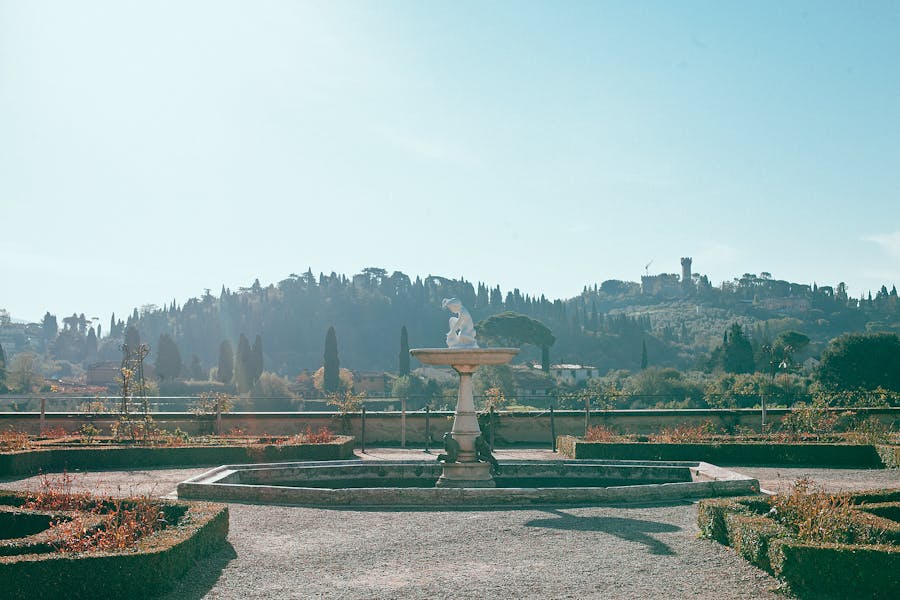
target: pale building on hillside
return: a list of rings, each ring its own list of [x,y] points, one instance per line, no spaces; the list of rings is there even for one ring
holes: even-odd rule
[[[558,382],[570,385],[575,385],[600,376],[598,367],[573,364],[557,364],[550,366],[549,372]]]

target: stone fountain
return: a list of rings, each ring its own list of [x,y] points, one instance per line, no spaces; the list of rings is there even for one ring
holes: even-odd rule
[[[452,428],[449,438],[445,438],[447,454],[443,454],[443,471],[435,485],[439,487],[494,487],[495,483],[491,473],[491,463],[479,461],[478,439],[481,435],[474,404],[472,375],[479,366],[506,364],[520,351],[514,348],[479,348],[471,315],[457,298],[444,299],[441,305],[456,315],[449,318],[450,327],[446,337],[447,348],[411,349],[410,354],[424,364],[452,367],[459,375],[458,399]]]
[[[481,436],[474,405],[472,375],[478,366],[506,364],[519,352],[514,348],[478,348],[471,316],[457,299],[446,299],[442,305],[452,312],[446,348],[413,349],[409,353],[424,364],[450,366],[459,374],[458,400],[451,432],[445,434],[445,451],[436,462],[420,460],[371,460],[311,461],[263,464],[224,465],[177,484],[179,498],[240,502],[256,502],[335,507],[409,506],[418,507],[462,506],[469,507],[593,504],[602,503],[668,501],[702,497],[749,494],[759,490],[758,480],[701,462],[613,460],[507,460],[492,473],[492,466],[499,466]]]

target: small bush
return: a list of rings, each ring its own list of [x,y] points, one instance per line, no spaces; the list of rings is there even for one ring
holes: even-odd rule
[[[854,443],[874,445],[887,443],[891,440],[893,433],[893,427],[885,424],[876,417],[870,416],[854,425],[847,433],[847,438]]]
[[[30,437],[27,433],[14,430],[14,429],[0,431],[0,452],[12,452],[28,450],[32,447]]]
[[[95,437],[99,435],[101,431],[97,428],[91,423],[87,423],[82,426],[79,431],[81,435],[82,441],[87,444],[93,443]]]
[[[232,395],[220,392],[202,392],[191,410],[192,413],[198,415],[206,415],[217,414],[217,412],[226,413],[230,412],[234,406],[235,400]]]
[[[70,435],[65,428],[61,426],[57,426],[55,427],[42,429],[41,434],[42,437],[51,439],[66,438]]]
[[[840,414],[830,410],[825,402],[820,399],[810,404],[802,403],[796,404],[789,413],[784,416],[779,425],[782,433],[799,438],[806,436],[811,436],[818,440],[833,435],[841,418],[852,416],[851,411]]]
[[[102,501],[92,498],[95,504],[89,515],[77,511],[71,520],[59,522],[54,527],[56,536],[54,545],[60,552],[111,551],[121,551],[132,547],[141,538],[163,529],[167,526],[165,515],[159,503],[155,503],[144,497],[132,501],[114,500],[111,508],[102,508]],[[91,526],[90,515],[102,513],[99,525]]]
[[[673,428],[664,428],[659,433],[651,434],[647,437],[651,442],[666,443],[690,443],[706,441],[717,435],[717,430],[714,424],[710,421],[706,421],[696,426],[692,426],[685,424],[681,424]]]
[[[24,508],[49,511],[89,510],[96,505],[96,500],[89,492],[72,492],[74,479],[72,475],[65,471],[57,477],[41,474],[41,480],[37,492],[29,497],[23,505]]]
[[[778,494],[770,500],[772,507],[772,517],[792,531],[797,540],[834,543],[877,543],[881,540],[877,534],[861,524],[856,516],[850,494],[831,494],[813,487],[810,479],[802,478],[797,480],[793,489],[788,494]]]
[[[584,440],[590,442],[602,442],[621,441],[624,437],[611,429],[603,425],[598,425],[589,427],[584,437]]]
[[[275,440],[276,445],[285,445],[305,443],[314,444],[321,444],[330,443],[335,440],[335,435],[329,430],[327,426],[323,427],[315,432],[312,431],[311,426],[307,425],[305,432],[296,434],[291,437]]]

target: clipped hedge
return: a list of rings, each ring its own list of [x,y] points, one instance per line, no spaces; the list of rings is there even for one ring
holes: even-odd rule
[[[306,460],[339,460],[353,458],[353,438],[349,436],[337,436],[333,442],[318,444],[258,444],[234,446],[111,446],[105,447],[85,445],[33,450],[0,454],[0,476],[80,470],[85,470],[226,464],[236,464]]]
[[[36,554],[20,554],[0,557],[0,598],[138,598],[157,594],[166,589],[193,567],[196,561],[217,551],[225,544],[229,523],[227,506],[205,503],[178,503],[186,512],[177,525],[139,540],[136,551],[115,553],[102,552],[66,554],[55,552]]]
[[[852,499],[858,507],[853,516],[860,526],[874,528],[894,544],[848,544],[814,543],[792,539],[790,530],[763,514],[770,505],[759,497],[701,500],[698,509],[698,525],[702,535],[732,547],[749,562],[785,580],[795,593],[820,598],[900,598],[900,537],[900,522],[884,517],[900,507],[900,502],[867,503],[874,499],[900,495],[900,490],[855,495]]]
[[[837,467],[880,468],[884,465],[875,446],[843,443],[725,443],[721,442],[697,443],[611,442],[587,442],[572,436],[559,436],[556,449],[564,456],[577,459],[651,460],[674,461],[696,460],[724,466],[756,464],[767,465],[794,465],[811,466],[820,465]]]
[[[864,598],[894,600],[900,596],[900,548],[886,545],[872,546],[829,544],[812,545],[798,542],[782,540],[772,548],[772,561],[774,573],[789,583],[791,589],[800,594],[814,595],[819,598],[845,599],[850,598]]]

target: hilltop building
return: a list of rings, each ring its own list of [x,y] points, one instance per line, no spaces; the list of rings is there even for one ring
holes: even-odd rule
[[[693,294],[695,287],[692,277],[692,258],[684,256],[681,260],[682,271],[680,276],[675,273],[663,273],[651,276],[647,275],[641,276],[641,295],[662,298],[682,298]]]

